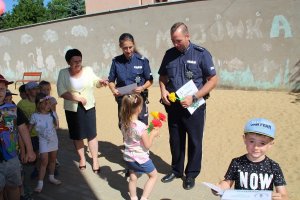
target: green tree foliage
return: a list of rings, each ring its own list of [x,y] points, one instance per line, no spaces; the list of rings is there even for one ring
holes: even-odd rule
[[[12,28],[20,26],[28,25],[53,20],[76,16],[85,14],[85,0],[54,0],[50,1],[47,5],[44,5],[43,0],[12,0],[15,4],[11,12],[7,12],[0,16],[0,29],[5,29]]]
[[[76,16],[85,14],[85,0],[69,0],[69,14],[70,18],[72,16]]]
[[[10,28],[14,27],[27,25],[42,22],[46,20],[46,13],[47,11],[43,4],[43,0],[19,0],[17,4],[13,8],[12,12],[5,13],[2,17],[3,18],[2,23],[2,28]]]
[[[69,0],[52,0],[52,1],[48,3],[47,7],[48,11],[48,19],[51,20],[61,19],[64,18],[69,17]]]

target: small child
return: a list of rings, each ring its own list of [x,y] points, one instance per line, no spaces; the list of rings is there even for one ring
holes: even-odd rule
[[[35,111],[36,113],[36,107],[35,103],[36,95],[39,91],[38,85],[37,83],[33,81],[34,82],[29,82],[25,84],[25,88],[26,98],[23,98],[20,92],[20,95],[22,99],[17,103],[17,107],[22,110],[23,114],[24,113],[28,120],[30,120],[31,116]],[[39,141],[37,132],[35,128],[33,128],[30,132],[31,140],[34,151],[36,153],[37,163],[36,161],[34,165],[35,165],[33,170],[31,174],[31,178],[34,179],[38,176],[39,161],[38,156],[39,145],[38,142]]]
[[[43,187],[43,181],[46,171],[49,162],[49,181],[56,185],[62,184],[60,180],[55,179],[54,175],[56,156],[58,148],[58,140],[56,130],[59,127],[57,114],[51,110],[51,105],[50,101],[51,97],[46,95],[42,93],[38,93],[35,100],[36,108],[37,112],[33,113],[30,120],[30,131],[34,126],[38,132],[39,138],[39,144],[40,162],[41,160],[38,178],[38,183],[36,189],[35,187],[35,192],[41,192]]]
[[[56,112],[56,110],[57,100],[53,97],[51,95],[51,86],[50,82],[43,80],[39,83],[39,88],[41,93],[43,93],[48,96],[51,96],[50,102],[51,104],[51,109],[52,111]],[[58,167],[60,166],[60,164],[58,160],[56,158],[56,167]],[[59,174],[58,173],[58,169],[56,168],[55,169],[55,175]]]
[[[10,103],[15,104],[15,103],[12,98],[13,95],[18,95],[14,93],[13,93],[8,89],[7,88],[5,97],[4,102],[6,103]]]
[[[41,93],[43,93],[48,96],[52,95],[51,94],[51,86],[50,82],[43,80],[39,83],[39,88]],[[56,111],[57,100],[53,97],[52,96],[50,100],[51,104],[51,109],[52,111]]]
[[[152,161],[149,157],[149,149],[152,145],[154,138],[160,134],[158,128],[154,128],[148,136],[147,127],[143,122],[138,120],[138,115],[142,112],[143,100],[141,96],[137,94],[133,94],[131,95],[125,95],[122,100],[122,104],[120,116],[121,118],[121,130],[123,135],[125,148],[123,156],[130,174],[129,179],[129,191],[131,200],[138,200],[136,192],[138,174],[146,173],[149,177],[148,181],[144,184],[144,190],[142,195],[141,200],[147,200],[155,184],[157,177],[157,171]]]
[[[273,191],[275,185],[275,192],[273,192],[272,197],[273,200],[287,200],[288,198],[286,187],[285,188],[286,183],[281,169],[278,163],[277,163],[266,156],[266,152],[271,148],[274,143],[275,132],[275,128],[274,124],[270,121],[262,118],[256,118],[248,121],[244,129],[244,134],[243,138],[246,146],[247,154],[232,160],[230,165],[225,175],[225,179],[218,184],[219,187],[224,190],[229,189],[234,185],[234,189],[251,190],[269,190]],[[216,193],[213,191],[214,195]]]

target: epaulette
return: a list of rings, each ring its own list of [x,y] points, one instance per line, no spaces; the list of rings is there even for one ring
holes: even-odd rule
[[[205,48],[195,45],[193,45],[194,49],[199,50],[201,52],[202,52],[206,49]]]
[[[136,57],[141,60],[144,60],[145,58],[145,57],[139,54],[136,54]]]

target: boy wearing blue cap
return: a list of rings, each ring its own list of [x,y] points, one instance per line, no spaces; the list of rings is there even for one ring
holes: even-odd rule
[[[274,187],[276,188],[272,195],[272,200],[287,200],[288,198],[286,187],[285,188],[286,183],[281,169],[278,163],[277,163],[266,156],[266,152],[271,148],[274,143],[275,131],[275,125],[271,121],[261,118],[256,118],[248,121],[244,129],[244,133],[243,138],[246,146],[247,154],[237,158],[232,159],[231,163],[225,175],[225,179],[218,184],[219,187],[224,190],[231,188],[234,183],[234,189],[249,190],[269,190],[273,191]]]

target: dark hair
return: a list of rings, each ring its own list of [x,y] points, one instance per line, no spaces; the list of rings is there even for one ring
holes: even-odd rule
[[[66,52],[65,57],[65,59],[67,63],[69,63],[72,57],[76,56],[80,56],[82,59],[82,53],[77,49],[70,49]]]
[[[133,94],[129,95],[125,95],[122,100],[122,103],[120,115],[122,126],[126,131],[130,126],[130,124],[132,116],[136,111],[137,108],[141,107],[143,103],[143,99],[140,94]]]
[[[39,107],[40,102],[41,104],[41,100],[45,98],[46,96],[47,98],[47,95],[43,93],[38,93],[36,96],[35,100],[36,108],[37,111],[40,112]],[[57,122],[53,112],[54,111],[50,110],[50,114],[53,120],[53,124],[56,126],[57,126]]]
[[[46,85],[51,85],[50,82],[43,80],[41,82],[40,80],[39,87]]]
[[[133,42],[134,45],[134,40],[133,36],[129,33],[123,33],[119,38],[119,44],[121,45],[122,42],[128,40]]]
[[[121,47],[123,43],[123,42],[127,41],[131,41],[133,43],[134,47],[134,52],[139,54],[141,55],[137,49],[135,45],[134,37],[129,33],[123,33],[119,38],[119,46]]]
[[[182,22],[178,22],[174,24],[173,25],[170,30],[171,35],[180,28],[182,33],[186,35],[187,34],[189,34],[188,27]]]
[[[26,92],[25,88],[25,84],[24,84],[20,86],[19,89],[19,93],[25,93]]]

